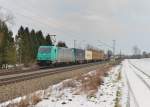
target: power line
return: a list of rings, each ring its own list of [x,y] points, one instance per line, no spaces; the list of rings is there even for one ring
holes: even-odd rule
[[[115,61],[115,52],[116,44],[116,40],[113,40],[113,55]]]
[[[108,47],[112,49],[114,47],[112,46],[111,46],[99,40],[97,41],[102,44],[104,46]]]
[[[33,22],[37,22],[39,24],[43,26],[43,25],[47,25],[45,26],[44,27],[48,28],[46,26],[48,26],[58,31],[68,35],[68,31],[69,31],[69,35],[76,36],[81,34],[77,34],[76,32],[76,35],[74,35],[75,33],[74,34],[70,33],[72,32],[67,29],[67,31],[64,31],[58,28],[56,28],[52,26],[49,25],[48,22],[44,22],[50,19],[46,18],[42,17],[44,16],[36,15],[32,13],[33,16],[35,16],[35,17],[31,17],[21,13],[14,11],[13,12],[14,13],[21,16],[25,17],[32,20]],[[11,10],[11,9],[4,7],[1,6],[2,8],[8,10],[12,12]],[[29,11],[25,10],[26,12],[31,13]],[[57,24],[53,22],[53,24],[57,25]],[[36,18],[39,17],[39,19]],[[41,19],[43,20],[40,20]]]

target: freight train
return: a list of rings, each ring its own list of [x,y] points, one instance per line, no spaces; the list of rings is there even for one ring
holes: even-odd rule
[[[80,64],[89,62],[93,62],[105,60],[105,55],[103,51],[89,50],[85,50],[73,48],[68,48],[53,46],[40,46],[38,50],[37,59],[38,65],[51,65],[68,64],[73,64],[78,63]]]

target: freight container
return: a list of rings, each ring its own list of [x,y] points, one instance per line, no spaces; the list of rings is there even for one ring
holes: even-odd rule
[[[70,62],[75,62],[74,50],[69,48],[58,47],[58,51],[57,60],[58,64],[60,62],[67,62],[65,63]]]
[[[105,54],[104,51],[100,51],[100,60],[105,60],[106,56],[105,58]]]
[[[76,62],[77,62],[81,63],[85,61],[85,51],[81,49],[73,49],[74,51],[75,58]]]
[[[101,51],[92,50],[92,59],[93,61],[102,60],[104,59],[104,53],[105,52]]]
[[[85,50],[85,59],[88,61],[92,60],[92,51],[89,50]]]
[[[100,54],[96,51],[93,51],[92,49],[92,60],[94,60],[94,61],[99,59],[100,58]]]

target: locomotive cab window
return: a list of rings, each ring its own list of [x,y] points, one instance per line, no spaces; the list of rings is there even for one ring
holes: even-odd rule
[[[39,47],[39,52],[42,53],[48,53],[52,50],[50,48],[42,47],[40,49]]]

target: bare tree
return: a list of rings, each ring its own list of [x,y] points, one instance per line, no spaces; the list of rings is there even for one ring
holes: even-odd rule
[[[64,41],[59,41],[57,45],[59,47],[63,47],[68,48],[68,47]]]
[[[133,49],[133,55],[140,55],[141,54],[141,50],[137,47],[139,46],[134,46]]]
[[[134,46],[132,50],[133,50],[133,53],[132,58],[136,58],[137,59],[141,58],[141,50],[137,47],[139,46]]]
[[[99,49],[89,44],[87,44],[86,47],[87,50],[99,50]]]
[[[144,58],[148,58],[149,57],[147,52],[145,51],[143,51],[142,56]]]
[[[11,11],[5,9],[1,7],[0,8],[0,20],[5,23],[14,24],[13,21],[14,23],[13,19],[14,19],[13,13],[12,15]]]

